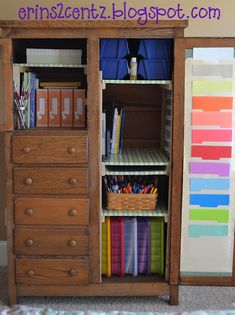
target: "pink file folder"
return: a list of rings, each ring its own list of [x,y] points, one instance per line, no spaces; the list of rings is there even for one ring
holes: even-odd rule
[[[228,130],[217,130],[219,129],[211,130],[203,130],[199,129],[201,130],[192,130],[192,143],[194,144],[206,142],[231,142],[232,140],[232,129]]]
[[[222,128],[231,128],[232,126],[232,113],[230,112],[193,112],[192,115],[192,125],[195,126],[219,126]]]

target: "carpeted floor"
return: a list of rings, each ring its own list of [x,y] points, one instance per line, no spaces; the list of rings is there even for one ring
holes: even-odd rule
[[[167,297],[126,297],[122,298],[112,297],[86,297],[70,297],[25,297],[19,299],[19,304],[36,307],[47,307],[55,310],[76,311],[85,311],[89,310],[100,311],[112,311],[116,310],[120,311],[141,312],[179,312],[203,310],[235,310],[235,287],[196,287],[182,286],[180,289],[180,304],[177,306],[170,306],[167,302]],[[0,266],[0,315],[1,313],[1,307],[7,304],[7,283],[6,268]]]

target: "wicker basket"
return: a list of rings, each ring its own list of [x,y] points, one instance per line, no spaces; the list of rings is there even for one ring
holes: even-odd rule
[[[110,210],[118,210],[116,211],[123,210],[135,211],[140,210],[138,211],[145,210],[152,210],[156,209],[157,200],[158,194],[121,194],[117,193],[107,192],[107,209]]]

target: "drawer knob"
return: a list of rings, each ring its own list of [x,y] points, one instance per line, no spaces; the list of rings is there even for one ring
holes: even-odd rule
[[[69,212],[69,216],[76,216],[78,213],[76,209],[70,209]]]
[[[31,149],[29,146],[25,146],[27,147],[24,147],[23,151],[26,153],[28,153],[32,150]]]
[[[30,239],[27,239],[25,242],[26,246],[28,247],[32,247],[34,243],[34,241]]]
[[[71,178],[70,180],[69,178],[69,183],[72,185],[76,185],[78,182],[79,181],[75,178]]]
[[[68,149],[68,153],[72,153],[71,154],[76,152],[76,149],[73,147],[69,147]]]
[[[29,216],[32,216],[33,214],[33,209],[29,208],[25,210],[25,214]]]
[[[34,271],[33,270],[29,270],[28,272],[27,270],[27,275],[31,277],[34,275]]]
[[[77,246],[77,241],[75,240],[71,240],[68,242],[70,247],[74,247]]]
[[[69,271],[69,275],[72,276],[76,276],[77,273],[75,269],[70,269]]]
[[[25,178],[24,183],[26,185],[32,185],[33,181],[32,179],[28,177],[29,178]]]

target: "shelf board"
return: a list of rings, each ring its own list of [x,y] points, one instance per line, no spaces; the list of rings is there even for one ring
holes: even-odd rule
[[[161,276],[157,274],[153,274],[149,275],[141,275],[135,276],[129,275],[125,275],[121,277],[119,276],[113,275],[109,277],[102,275],[102,283],[105,284],[111,283],[112,284],[119,283],[117,284],[127,283],[131,283],[133,284],[138,283],[142,284],[143,283],[157,283],[162,284],[166,283],[164,276]]]
[[[104,163],[105,166],[168,166],[169,164],[169,160],[167,156],[161,150],[150,148],[130,148],[123,150],[123,153],[118,155],[110,155],[109,157]]]
[[[173,82],[170,80],[110,80],[106,79],[101,81],[103,82],[101,83],[110,84],[148,84],[165,85],[169,85]]]
[[[129,166],[105,166],[104,176],[105,175],[168,175],[168,171],[166,167],[164,166],[159,166],[134,166],[135,167]]]
[[[82,133],[82,134],[86,134],[89,132],[85,129],[71,128],[48,128],[40,127],[42,128],[37,127],[39,128],[31,128],[20,130],[14,130],[13,133],[16,136],[27,135],[25,136],[43,135],[47,136],[48,135],[62,135],[60,136],[66,135],[64,136],[71,135],[78,135]]]
[[[30,67],[38,67],[55,68],[84,68],[88,67],[86,65],[76,64],[46,64],[38,63],[40,64],[34,63],[14,63],[13,66]]]
[[[167,207],[163,204],[158,202],[156,210],[148,211],[150,210],[134,211],[130,211],[124,210],[120,211],[103,209],[103,216],[107,217],[108,216],[114,217],[112,216],[119,217],[126,217],[126,216],[130,217],[134,216],[135,217],[164,217],[165,219],[165,221],[167,221],[168,215]]]

